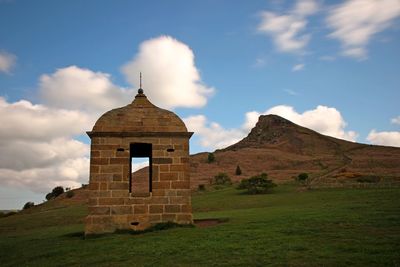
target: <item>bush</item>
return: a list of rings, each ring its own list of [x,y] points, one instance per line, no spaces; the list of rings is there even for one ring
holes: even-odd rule
[[[242,180],[237,188],[239,190],[247,190],[248,195],[249,194],[263,194],[267,193],[274,187],[276,187],[276,184],[271,181],[273,180],[269,180],[267,174],[265,173],[260,174],[262,175],[257,175],[252,177],[248,179],[244,179]]]
[[[67,190],[66,196],[67,198],[71,198],[75,195],[74,191],[69,190],[68,192]]]
[[[34,203],[32,202],[28,202],[24,204],[26,205],[23,206],[23,210],[29,209],[30,208],[34,206]]]
[[[206,189],[204,184],[199,184],[198,187],[198,191],[205,191]]]
[[[296,178],[296,180],[300,182],[302,184],[308,188],[310,188],[310,184],[311,180],[308,174],[306,173],[300,173]]]
[[[46,200],[54,199],[55,198],[64,193],[64,188],[60,186],[55,187],[52,191],[52,192],[49,193],[45,196]]]
[[[17,214],[17,212],[15,211],[11,211],[7,212],[0,212],[0,218],[2,218],[10,216]]]
[[[364,183],[376,183],[380,182],[380,177],[372,175],[366,175],[368,176],[364,176],[357,178],[357,182]]]
[[[214,162],[215,161],[215,157],[214,153],[208,153],[208,155],[207,162],[210,163]]]
[[[305,182],[309,177],[307,173],[301,173],[297,176],[297,180],[303,182]]]
[[[215,176],[214,177],[214,184],[217,185],[228,185],[232,184],[230,177],[225,173],[220,173]]]
[[[239,165],[237,165],[235,173],[237,175],[241,175],[242,173],[241,169]]]

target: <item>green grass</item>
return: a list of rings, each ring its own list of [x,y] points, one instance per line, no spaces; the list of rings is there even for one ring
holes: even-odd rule
[[[231,187],[211,192],[198,193],[193,196],[193,206],[195,218],[230,218],[227,222],[208,228],[176,228],[136,235],[124,234],[112,234],[84,240],[82,236],[83,227],[83,219],[87,211],[84,205],[63,206],[54,202],[50,208],[39,208],[27,214],[20,214],[0,219],[0,266],[7,266],[211,266],[352,266],[400,266],[400,189],[329,189],[300,192],[292,185],[279,185],[271,195],[249,195],[243,194]]]

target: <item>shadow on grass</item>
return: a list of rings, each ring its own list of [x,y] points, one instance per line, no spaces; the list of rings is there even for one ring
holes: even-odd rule
[[[63,237],[72,238],[78,238],[83,240],[86,239],[92,239],[99,238],[107,236],[114,234],[123,234],[138,235],[147,233],[151,232],[155,232],[176,228],[192,228],[196,226],[192,224],[179,224],[171,222],[166,222],[164,223],[159,223],[152,226],[146,229],[142,230],[122,229],[118,229],[111,233],[94,234],[90,234],[86,235],[83,231],[78,232],[74,232],[63,235]]]

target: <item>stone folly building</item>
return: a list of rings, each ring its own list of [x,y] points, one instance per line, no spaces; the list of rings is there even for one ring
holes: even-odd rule
[[[89,185],[90,194],[89,201],[89,214],[86,219],[85,234],[94,234],[112,232],[118,229],[125,229],[142,230],[154,224],[164,222],[173,222],[181,224],[193,224],[189,171],[189,139],[193,133],[188,131],[182,120],[174,113],[157,107],[148,100],[142,89],[139,89],[134,101],[127,106],[111,110],[102,115],[95,124],[92,131],[87,133],[91,139],[90,178]],[[138,173],[133,173],[132,164],[136,158],[147,158],[149,166]]]

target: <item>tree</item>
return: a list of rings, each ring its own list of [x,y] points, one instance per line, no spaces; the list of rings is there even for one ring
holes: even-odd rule
[[[32,202],[28,202],[24,204],[26,205],[23,206],[23,210],[29,209],[30,208],[34,206],[34,203]]]
[[[303,184],[303,185],[308,187],[310,184],[310,178],[308,174],[306,173],[300,173],[297,177],[297,181],[298,181]]]
[[[214,153],[208,153],[208,158],[207,159],[208,163],[211,163],[215,161],[215,158]]]
[[[274,187],[276,187],[276,184],[271,181],[273,180],[269,180],[267,175],[266,173],[262,173],[262,174],[254,176],[248,179],[243,179],[237,188],[239,190],[247,190],[248,195],[249,194],[263,194],[267,193]]]
[[[235,173],[237,175],[241,175],[242,173],[241,169],[239,165],[237,165]]]
[[[59,186],[55,187],[52,191],[52,192],[54,196],[54,197],[58,197],[60,195],[64,193],[64,188],[62,186]]]
[[[54,188],[53,188],[52,192],[49,193],[45,196],[46,200],[54,199],[55,198],[64,193],[64,188],[62,186],[58,186]]]

